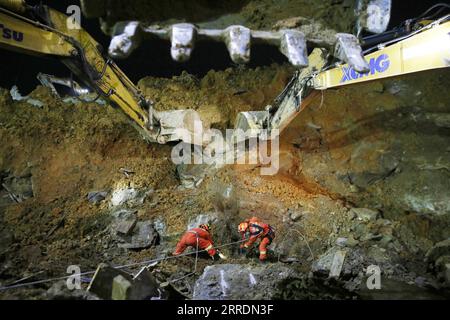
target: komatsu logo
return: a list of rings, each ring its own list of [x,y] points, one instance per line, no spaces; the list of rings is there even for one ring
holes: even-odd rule
[[[21,32],[16,31],[9,28],[0,23],[0,37],[1,37],[8,40],[13,40],[18,42],[22,42],[24,38],[24,34]]]
[[[390,68],[390,62],[388,54],[381,54],[380,56],[372,58],[369,60],[370,71],[366,73],[360,73],[356,72],[353,68],[349,67],[345,67],[341,70],[343,70],[343,76],[341,80],[341,84],[347,81],[355,80],[369,75],[373,75],[377,73],[383,73]]]

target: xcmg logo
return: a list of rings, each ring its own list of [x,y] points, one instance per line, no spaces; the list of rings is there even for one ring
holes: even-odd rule
[[[22,42],[24,38],[24,34],[21,32],[16,31],[8,28],[4,26],[4,25],[0,23],[0,37],[1,37],[8,40],[13,40],[18,42]]]
[[[353,68],[349,67],[343,67],[343,76],[341,80],[341,83],[352,80],[355,80],[369,75],[373,75],[377,73],[382,73],[389,69],[390,65],[389,56],[386,54],[381,54],[380,56],[376,57],[370,59],[369,63],[370,67],[370,71],[366,73],[360,73],[356,72]]]

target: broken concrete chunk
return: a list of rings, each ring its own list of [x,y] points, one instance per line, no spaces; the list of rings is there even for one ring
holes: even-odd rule
[[[242,299],[270,299],[276,295],[278,286],[287,279],[291,279],[299,276],[294,270],[282,264],[270,264],[262,266],[253,266],[234,264],[224,264],[205,267],[203,275],[197,281],[194,288],[193,300],[221,300],[225,299],[229,300]]]
[[[162,217],[158,217],[153,223],[155,229],[160,236],[164,236],[166,233],[167,227],[165,222]]]
[[[197,36],[197,28],[193,24],[185,23],[180,23],[172,26],[170,31],[171,45],[171,55],[174,60],[178,62],[185,62],[189,60],[192,54],[195,45],[195,41]]]
[[[89,286],[87,290],[97,295],[99,298],[108,300],[112,299],[112,294],[114,278],[120,275],[125,279],[132,282],[132,276],[120,270],[114,268],[102,262],[98,267]]]
[[[161,296],[161,291],[158,284],[152,274],[147,268],[143,268],[136,277],[133,278],[130,274],[111,267],[106,264],[102,263],[98,267],[96,272],[89,286],[88,291],[94,293],[102,299],[111,300],[147,300],[152,298]]]
[[[380,213],[377,211],[365,208],[352,208],[351,211],[355,213],[358,219],[365,222],[377,220],[380,216]]]
[[[9,230],[5,228],[1,228],[3,229],[0,229],[0,253],[5,251],[6,250],[13,244],[14,240],[14,234]]]
[[[52,300],[99,300],[99,297],[92,293],[81,289],[69,290],[67,286],[67,282],[64,280],[55,283],[47,290],[46,294],[46,298]]]
[[[136,225],[137,221],[137,217],[133,214],[123,218],[118,221],[117,221],[115,229],[118,234],[121,234],[126,235],[130,234]]]
[[[181,183],[181,186],[187,189],[193,189],[197,187],[201,184],[205,177],[215,166],[204,164],[200,164],[196,165],[194,164],[190,165],[186,164],[179,164],[176,169],[177,175]]]
[[[14,101],[23,101],[35,107],[42,108],[44,105],[44,103],[38,100],[31,98],[28,96],[22,96],[19,91],[18,87],[15,85],[11,88],[10,92],[11,96]]]
[[[144,249],[150,247],[158,242],[159,236],[154,227],[153,223],[149,221],[143,222],[138,222],[135,227],[131,235],[129,236],[124,236],[123,239],[127,243],[119,244],[119,247],[129,249]]]
[[[89,192],[87,196],[88,201],[94,204],[97,204],[104,200],[105,200],[106,197],[108,193],[105,191],[91,191],[93,192]]]

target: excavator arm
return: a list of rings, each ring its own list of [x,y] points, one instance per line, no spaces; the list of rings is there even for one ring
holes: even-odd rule
[[[80,26],[63,14],[46,6],[30,7],[22,0],[0,0],[0,47],[9,50],[32,55],[40,55],[54,57],[62,62],[86,85],[100,96],[111,102],[111,104],[118,107],[132,120],[132,124],[140,131],[146,141],[152,142],[165,143],[170,141],[189,140],[189,137],[184,137],[178,133],[184,124],[182,120],[188,111],[181,110],[172,112],[157,112],[153,110],[151,102],[146,99],[132,82],[118,67],[115,63],[103,55],[101,46]]]

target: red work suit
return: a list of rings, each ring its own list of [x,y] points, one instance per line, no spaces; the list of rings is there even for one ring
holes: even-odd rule
[[[198,250],[206,250],[209,255],[213,257],[216,253],[215,248],[214,250],[212,238],[209,232],[201,228],[195,228],[186,232],[182,237],[178,243],[175,251],[172,255],[180,255],[185,251],[187,247],[197,248],[198,243]]]
[[[269,246],[275,237],[274,229],[269,225],[260,221],[258,218],[254,217],[248,220],[249,225],[248,230],[250,234],[250,239],[242,246],[245,248],[249,248],[259,239],[261,240],[259,246],[259,252],[260,254],[259,258],[262,262],[267,259],[267,246]]]

